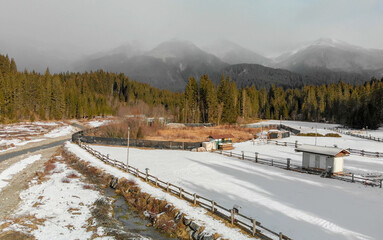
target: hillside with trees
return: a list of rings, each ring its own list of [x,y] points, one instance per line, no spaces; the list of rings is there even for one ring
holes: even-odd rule
[[[270,119],[286,119],[310,121],[325,121],[334,122],[357,128],[362,128],[367,126],[371,129],[377,128],[383,121],[383,79],[379,80],[374,78],[370,81],[363,84],[355,85],[342,82],[317,86],[305,86],[298,88],[284,88],[273,85],[269,88],[244,87],[240,88],[228,77],[222,76],[219,84],[215,85],[208,75],[202,75],[198,82],[194,77],[190,77],[183,93],[178,93],[167,90],[160,90],[149,85],[132,81],[123,74],[108,73],[101,70],[95,72],[50,74],[48,69],[44,75],[33,72],[18,72],[15,61],[7,56],[0,56],[0,120],[4,122],[19,121],[23,120],[81,118],[116,114],[121,106],[134,106],[139,103],[144,104],[150,109],[161,107],[165,110],[165,114],[173,117],[174,121],[191,123],[208,122],[213,122],[217,124],[243,122],[249,119],[263,118]]]

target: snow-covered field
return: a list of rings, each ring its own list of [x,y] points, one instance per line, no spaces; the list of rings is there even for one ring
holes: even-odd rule
[[[111,122],[113,120],[102,119],[98,119],[100,120],[95,120],[87,122],[86,124],[90,127],[92,128],[99,127],[106,124]]]
[[[60,239],[89,239],[93,236],[93,231],[87,231],[89,224],[87,221],[91,216],[90,212],[93,204],[101,195],[99,192],[88,188],[84,188],[84,184],[81,179],[81,174],[72,169],[68,168],[64,163],[57,162],[52,174],[48,180],[39,184],[37,180],[32,180],[30,187],[21,193],[20,197],[22,201],[15,213],[4,221],[0,222],[0,226],[10,225],[2,230],[4,232],[11,230],[32,234],[37,239],[43,240]],[[71,174],[79,176],[75,178],[67,178]]]
[[[0,125],[0,153],[14,148],[18,146],[22,146],[30,143],[43,141],[50,138],[55,138],[65,136],[70,134],[76,131],[76,129],[70,125],[62,122],[35,122],[31,123],[21,123],[4,125]]]
[[[276,160],[282,162],[287,162],[287,158],[291,158],[291,164],[293,164],[301,166],[302,160],[302,153],[296,152],[294,146],[281,146],[273,144],[267,144],[256,140],[254,144],[250,141],[239,143],[234,144],[235,149],[231,152],[240,154],[243,150],[246,156],[255,156],[255,152],[259,153],[259,158],[271,159]],[[383,158],[378,158],[355,155],[351,155],[344,158],[344,172],[351,172],[357,174],[378,173],[383,175]],[[309,137],[300,137],[303,138],[311,138]]]
[[[9,181],[13,178],[14,175],[20,172],[26,168],[28,166],[36,161],[40,160],[41,158],[41,154],[37,154],[39,155],[33,155],[14,164],[0,173],[0,191],[5,187],[7,186]]]
[[[152,186],[116,168],[106,164],[94,157],[85,150],[74,144],[67,142],[66,147],[67,149],[75,154],[80,158],[91,163],[91,165],[101,168],[119,178],[122,177],[129,179],[135,180],[142,191],[151,194],[154,198],[163,199],[173,204],[178,209],[179,209],[200,224],[206,227],[204,231],[214,233],[218,232],[223,235],[224,238],[235,240],[250,239],[247,235],[242,234],[238,229],[228,227],[220,221],[208,215],[205,209],[198,207],[193,207],[187,202],[165,192],[158,188]],[[118,148],[115,153],[113,148],[110,150],[115,154],[112,156],[120,155],[121,159],[126,159],[126,149]],[[169,166],[165,166],[166,169],[170,171],[176,169],[176,164],[170,168]],[[174,151],[180,153],[188,153],[190,152]],[[133,166],[138,159],[137,159],[132,162]],[[180,185],[184,186],[183,182],[181,181]],[[165,156],[168,151],[164,151]],[[179,174],[186,175],[184,174],[180,171]],[[141,166],[137,165],[142,171]],[[134,152],[135,149],[130,149]],[[173,180],[172,183],[177,183]],[[169,160],[173,159],[172,156]]]
[[[315,175],[302,174],[281,169],[226,157],[215,153],[200,153],[184,151],[164,150],[144,150],[131,148],[130,153],[129,164],[142,170],[149,168],[150,173],[162,179],[184,187],[188,191],[194,192],[212,199],[230,209],[235,203],[242,207],[241,212],[260,221],[263,225],[278,232],[282,232],[293,239],[380,239],[383,232],[382,225],[383,207],[383,190],[331,179],[325,179]],[[126,161],[126,148],[98,146],[92,146],[96,150],[109,155],[113,158],[122,161]],[[265,145],[264,154],[278,155],[282,153],[281,157],[298,157],[288,147]],[[240,147],[236,145],[237,149],[249,150],[246,145],[253,143],[249,142]],[[372,168],[362,162],[358,162],[364,168]],[[379,166],[378,162],[374,162],[375,166]]]
[[[317,145],[324,146],[332,146],[336,145],[340,148],[349,148],[375,152],[383,152],[383,143],[351,136],[344,134],[340,134],[342,138],[328,137],[317,137],[315,141],[315,137],[294,136],[278,140],[284,142],[290,142],[295,143],[295,140],[299,142],[297,143],[310,144],[314,145],[317,140]],[[299,130],[303,133],[313,133],[317,132],[324,135],[328,133],[337,133],[329,129],[339,125],[331,124],[310,122],[292,121],[281,121],[285,125],[292,127]],[[250,125],[271,124],[279,124],[280,121],[274,120],[270,120]]]

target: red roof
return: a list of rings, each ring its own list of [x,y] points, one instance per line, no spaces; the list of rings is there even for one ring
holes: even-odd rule
[[[234,136],[230,134],[212,134],[214,135],[210,135],[209,138],[217,139],[230,138],[234,138]]]

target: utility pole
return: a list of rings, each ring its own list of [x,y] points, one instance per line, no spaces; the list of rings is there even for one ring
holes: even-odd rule
[[[128,127],[128,133],[127,148],[127,163],[126,164],[128,168],[129,165],[129,150],[130,136],[130,127]]]
[[[317,125],[315,125],[316,129],[315,138],[315,147],[317,144],[317,134],[318,136],[317,131]]]

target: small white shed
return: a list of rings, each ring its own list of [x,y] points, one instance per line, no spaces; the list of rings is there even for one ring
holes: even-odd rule
[[[295,151],[303,153],[302,162],[302,167],[304,168],[311,169],[309,168],[325,170],[330,168],[332,173],[338,173],[343,172],[344,159],[342,158],[351,154],[347,150],[339,148],[333,147],[316,146],[308,145],[303,145],[296,148]]]

